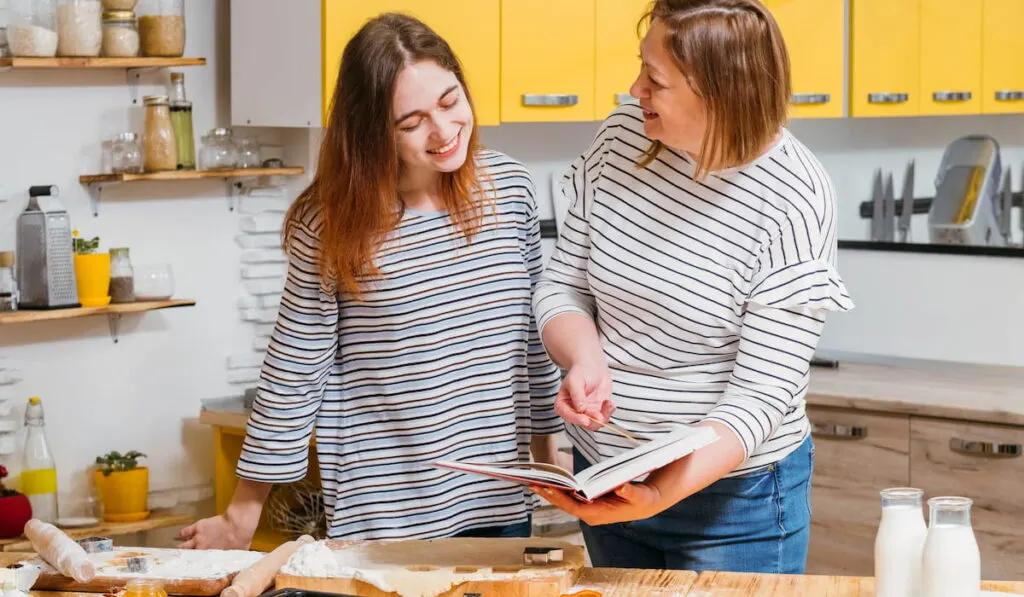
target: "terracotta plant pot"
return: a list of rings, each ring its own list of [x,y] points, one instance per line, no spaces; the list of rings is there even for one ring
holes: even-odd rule
[[[0,497],[0,539],[16,538],[22,535],[25,525],[32,517],[31,504],[27,496],[21,494],[7,497]]]
[[[133,522],[143,520],[149,516],[148,503],[149,479],[147,467],[138,467],[127,471],[116,471],[105,476],[101,470],[94,471],[94,480],[103,508],[103,519],[108,522]]]
[[[74,263],[77,289],[80,303],[84,307],[100,307],[108,305],[111,299],[109,294],[110,276],[110,253],[95,253],[93,254],[74,254]]]

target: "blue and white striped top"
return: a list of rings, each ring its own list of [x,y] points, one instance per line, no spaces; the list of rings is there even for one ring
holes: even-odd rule
[[[362,283],[363,297],[357,300],[339,293],[317,273],[318,219],[298,224],[276,326],[268,349],[237,470],[240,478],[284,484],[305,477],[310,436],[314,432],[331,539],[437,538],[476,528],[524,522],[535,500],[521,485],[430,467],[431,462],[439,459],[508,462],[529,458],[530,434],[555,434],[563,427],[553,408],[560,373],[541,347],[530,298],[542,269],[539,224],[531,176],[521,164],[498,152],[486,151],[477,156],[483,176],[494,184],[496,200],[485,218],[485,226],[469,244],[445,213],[407,212],[375,256],[383,280]]]
[[[844,311],[854,307],[836,270],[836,211],[834,191],[827,173],[811,152],[784,129],[777,144],[751,164],[714,173],[701,183],[694,180],[695,163],[688,155],[668,149],[644,169],[636,166],[651,141],[645,136],[640,106],[629,104],[618,108],[605,120],[590,148],[573,163],[562,184],[570,206],[554,253],[535,296],[535,308],[541,329],[561,313],[578,312],[594,317],[611,370],[616,422],[638,436],[652,437],[668,423],[716,420],[730,427],[742,441],[747,458],[731,475],[741,474],[781,459],[801,443],[810,430],[803,406],[809,379],[809,362],[821,332],[826,311]],[[566,426],[571,440],[592,463],[629,447],[617,434]]]

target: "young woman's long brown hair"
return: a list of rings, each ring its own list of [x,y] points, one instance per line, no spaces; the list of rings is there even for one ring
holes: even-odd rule
[[[339,290],[359,296],[358,281],[379,275],[374,256],[381,242],[399,224],[402,214],[397,187],[400,169],[391,109],[396,81],[404,66],[423,60],[432,60],[455,75],[464,90],[464,98],[473,106],[462,68],[448,44],[428,26],[415,18],[389,12],[372,19],[361,28],[345,47],[313,181],[294,202],[285,219],[284,245],[290,249],[296,224],[319,216],[320,274]],[[457,171],[441,174],[440,197],[453,220],[469,241],[482,221],[482,206],[478,194],[481,190],[475,158],[480,145],[475,125],[469,137],[466,163]]]

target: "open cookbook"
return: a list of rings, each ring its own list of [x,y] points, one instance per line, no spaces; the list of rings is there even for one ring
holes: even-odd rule
[[[592,466],[576,476],[557,465],[531,462],[493,463],[477,463],[465,461],[436,461],[434,466],[475,474],[509,480],[528,485],[545,486],[570,491],[581,501],[590,502],[605,494],[650,472],[682,458],[718,439],[714,430],[707,427],[683,426],[678,429],[632,448]]]

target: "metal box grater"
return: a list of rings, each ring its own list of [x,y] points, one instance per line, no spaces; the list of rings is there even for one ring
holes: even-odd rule
[[[69,215],[57,199],[58,191],[57,186],[34,186],[29,189],[30,198],[26,208],[19,216],[17,226],[17,281],[20,293],[19,309],[50,309],[79,307],[74,266],[71,228]]]

